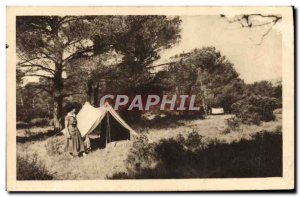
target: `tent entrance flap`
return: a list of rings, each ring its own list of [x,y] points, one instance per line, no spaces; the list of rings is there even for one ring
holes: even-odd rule
[[[107,113],[106,117],[106,121],[103,120],[101,124],[101,129],[106,132],[101,132],[104,138],[104,135],[108,135],[105,137],[107,137],[108,143],[115,141],[128,140],[130,140],[130,131],[124,127],[109,113]]]

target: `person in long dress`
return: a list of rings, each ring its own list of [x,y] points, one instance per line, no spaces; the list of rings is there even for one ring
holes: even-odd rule
[[[71,108],[73,109],[70,109],[68,114],[66,115],[65,120],[65,128],[67,129],[66,134],[66,151],[70,153],[73,157],[77,156],[81,156],[81,155],[85,156],[85,152],[83,139],[82,138],[77,127],[77,122],[75,113],[76,109],[75,108]]]

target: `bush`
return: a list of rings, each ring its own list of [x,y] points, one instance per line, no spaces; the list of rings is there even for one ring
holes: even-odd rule
[[[278,99],[270,97],[262,96],[252,95],[250,96],[238,101],[232,105],[232,110],[233,112],[243,123],[248,124],[254,124],[258,125],[262,121],[270,121],[275,119],[275,117],[273,113],[273,111],[278,105]]]
[[[38,127],[49,126],[49,119],[47,118],[35,118],[31,120],[30,120],[29,124],[32,128],[34,126]]]
[[[232,131],[228,128],[225,128],[222,132],[221,130],[221,134],[228,134]]]
[[[54,178],[50,175],[44,164],[37,160],[37,155],[29,156],[27,155],[23,156],[17,155],[17,180],[50,180]]]
[[[236,117],[233,117],[228,119],[227,118],[226,122],[229,130],[238,131],[240,127],[241,121],[240,119]]]
[[[264,131],[254,134],[250,140],[243,139],[239,141],[229,144],[220,140],[204,138],[196,132],[191,133],[186,137],[179,135],[175,138],[161,140],[156,143],[151,143],[147,142],[145,146],[140,142],[137,142],[130,156],[132,159],[127,160],[128,171],[117,173],[107,178],[122,179],[131,178],[135,179],[139,178],[143,179],[152,178],[218,178],[267,177],[278,177],[282,176],[282,132],[270,132]],[[136,163],[143,164],[132,170],[131,166],[136,166]]]
[[[64,153],[65,152],[64,148],[65,146],[65,142],[64,137],[51,137],[51,139],[50,137],[46,143],[45,147],[47,151],[48,154],[51,155],[59,155]]]
[[[134,173],[138,172],[142,169],[146,167],[150,166],[151,163],[153,163],[153,151],[154,143],[150,143],[148,138],[144,135],[141,135],[137,137],[133,143],[133,145],[129,152],[129,154],[126,161],[127,165],[127,169],[130,173]]]

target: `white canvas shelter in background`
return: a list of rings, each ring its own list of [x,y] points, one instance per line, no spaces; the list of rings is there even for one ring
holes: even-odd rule
[[[77,126],[79,130],[82,137],[84,137],[93,131],[101,122],[108,112],[119,124],[130,132],[130,136],[135,135],[136,135],[136,132],[124,121],[110,105],[104,106],[102,106],[98,108],[93,107],[92,105],[87,102],[83,105],[83,107],[82,108],[77,115]]]
[[[211,112],[213,115],[224,114],[224,109],[222,108],[212,108]]]

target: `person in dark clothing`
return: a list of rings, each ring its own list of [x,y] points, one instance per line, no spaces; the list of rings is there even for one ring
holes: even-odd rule
[[[66,151],[70,153],[73,156],[78,156],[82,155],[85,156],[84,142],[77,127],[77,122],[75,112],[75,108],[72,108],[69,112],[65,118],[65,127],[67,131],[66,132]]]

